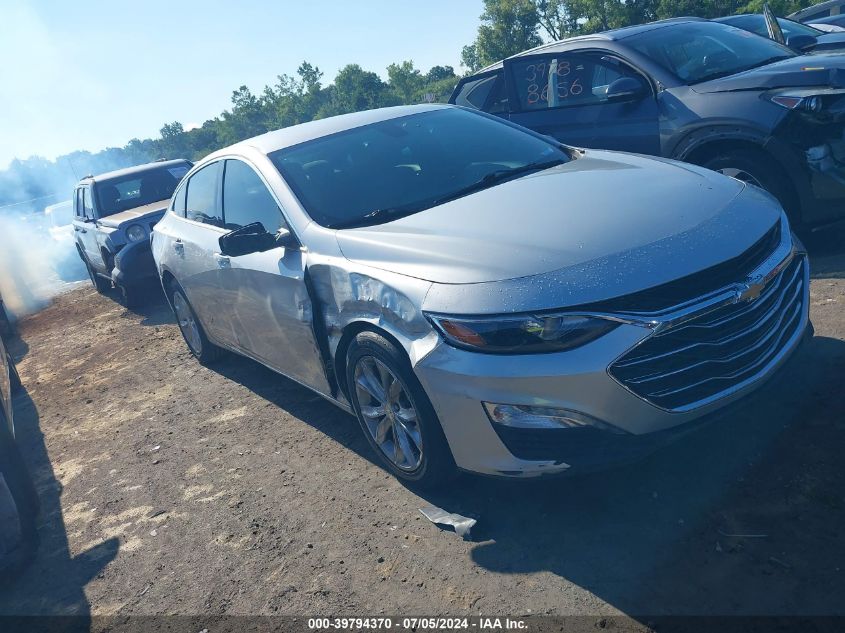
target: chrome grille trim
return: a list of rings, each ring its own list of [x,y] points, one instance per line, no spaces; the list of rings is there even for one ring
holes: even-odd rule
[[[687,412],[722,399],[763,378],[791,351],[804,331],[808,318],[809,288],[809,268],[805,253],[797,252],[787,236],[750,279],[764,286],[758,297],[746,304],[740,300],[742,289],[749,286],[738,283],[699,299],[698,303],[687,303],[680,309],[630,322],[650,326],[654,331],[611,364],[608,370],[610,376],[634,395],[667,412]],[[743,340],[741,350],[721,349]]]
[[[749,331],[753,331],[776,314],[776,310],[782,306],[785,296],[789,291],[789,287],[801,273],[801,268],[797,267],[785,287],[777,283],[771,284],[764,294],[753,302],[749,303],[747,308],[711,323],[697,323],[693,321],[679,327],[675,331],[681,331],[686,328],[695,329],[710,329],[724,325],[742,317],[761,310],[778,289],[782,288],[774,306],[753,323],[749,330],[730,335],[713,341],[701,341],[657,355],[636,357],[628,361],[614,363],[618,367],[627,367],[685,352],[700,346],[718,346],[740,338]],[[665,336],[666,330],[660,332],[656,332],[654,336]],[[798,291],[797,287],[789,301],[793,301]]]

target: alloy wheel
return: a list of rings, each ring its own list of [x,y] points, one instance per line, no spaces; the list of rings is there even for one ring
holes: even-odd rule
[[[199,356],[202,352],[202,342],[198,325],[191,308],[187,301],[183,296],[181,292],[177,291],[173,293],[173,305],[174,309],[180,329],[186,341],[192,352]]]
[[[419,424],[418,413],[411,400],[407,389],[399,377],[383,362],[372,356],[366,356],[359,359],[355,367],[354,376],[354,384],[360,411],[365,422],[366,428],[375,443],[388,459],[397,467],[406,471],[413,471],[421,464],[423,456],[423,444]]]

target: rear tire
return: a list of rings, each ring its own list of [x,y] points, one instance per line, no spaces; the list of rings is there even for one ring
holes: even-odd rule
[[[786,211],[792,223],[798,223],[800,216],[798,205],[787,184],[787,177],[782,168],[768,155],[762,151],[750,149],[736,149],[722,152],[703,162],[702,166],[725,175],[733,177],[763,189],[773,195],[781,204]]]
[[[415,375],[406,354],[380,335],[368,330],[358,334],[351,343],[347,353],[346,380],[350,401],[366,438],[387,469],[404,483],[421,488],[434,488],[457,476],[457,469],[433,406]]]
[[[184,292],[175,281],[170,283],[169,292],[169,299],[181,333],[190,351],[199,362],[204,365],[212,364],[221,357],[223,350],[209,341],[207,336]]]

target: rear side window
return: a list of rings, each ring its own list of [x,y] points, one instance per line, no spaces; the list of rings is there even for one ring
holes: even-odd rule
[[[84,214],[82,198],[82,189],[80,188],[75,191],[75,207],[74,212],[77,217],[82,218],[84,217]]]
[[[93,219],[94,215],[93,206],[91,198],[91,191],[89,187],[85,187],[81,190],[82,192],[83,210],[84,217],[89,219]]]
[[[490,113],[507,112],[507,96],[501,71],[498,73],[467,81],[461,85],[454,99],[454,104],[480,110]]]
[[[221,162],[216,162],[203,168],[194,174],[187,183],[186,204],[186,217],[191,220],[219,227],[223,226],[222,218],[218,209],[217,200],[218,178]]]
[[[269,233],[276,233],[283,225],[281,212],[272,195],[256,172],[247,164],[238,160],[226,160],[223,187],[223,212],[225,228],[234,230],[259,221]]]

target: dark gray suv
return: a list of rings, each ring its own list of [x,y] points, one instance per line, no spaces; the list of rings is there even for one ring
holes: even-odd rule
[[[460,81],[449,101],[491,113],[573,145],[650,154],[695,163],[765,188],[779,199],[795,224],[817,226],[845,219],[845,57],[838,55],[798,56],[789,48],[728,25],[694,19],[674,19],[556,42],[513,56]]]

